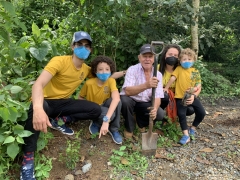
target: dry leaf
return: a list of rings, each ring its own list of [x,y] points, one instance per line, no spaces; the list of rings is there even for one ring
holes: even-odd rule
[[[81,158],[80,162],[83,162],[85,160],[85,156],[81,156]]]
[[[200,157],[196,157],[196,160],[201,163],[206,164],[210,164],[212,163],[207,160],[205,160]]]
[[[202,152],[213,152],[214,149],[210,148],[205,148],[198,151]]]
[[[129,164],[128,160],[127,160],[124,158],[122,158],[121,161],[122,164],[127,165]]]
[[[136,175],[138,174],[137,171],[130,171],[131,174]]]
[[[205,142],[209,142],[211,140],[207,139],[204,139]]]
[[[224,114],[221,112],[215,112],[214,116],[213,114],[213,119],[217,117],[219,117],[217,116]]]
[[[224,133],[220,134],[224,137],[226,137],[226,133]]]

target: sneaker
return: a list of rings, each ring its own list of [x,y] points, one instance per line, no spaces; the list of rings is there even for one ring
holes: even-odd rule
[[[27,165],[23,165],[21,168],[20,176],[20,180],[37,180],[35,179],[34,170],[34,165],[32,164],[25,164]]]
[[[117,144],[122,144],[122,137],[118,131],[114,131],[114,132],[109,131],[109,133],[112,137],[113,141]]]
[[[179,142],[180,144],[184,145],[188,143],[189,141],[190,143],[190,137],[186,135],[183,135]]]
[[[100,127],[98,127],[92,120],[89,126],[89,130],[91,134],[94,134],[99,133],[100,129]]]
[[[52,125],[52,127],[51,128],[59,131],[64,134],[69,135],[73,135],[74,133],[74,131],[73,130],[69,128],[64,124],[60,126],[58,125],[58,121],[53,120],[55,119],[50,118],[50,122]]]
[[[196,131],[194,129],[190,128],[189,131],[190,138],[193,140],[195,140],[195,135]]]

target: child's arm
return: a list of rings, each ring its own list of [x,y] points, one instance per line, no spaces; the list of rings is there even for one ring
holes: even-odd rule
[[[122,77],[125,76],[127,70],[123,70],[123,71],[114,72],[111,76],[112,78],[117,79]]]
[[[79,95],[78,99],[83,100],[85,100],[85,98],[80,96],[81,95]]]
[[[112,115],[114,112],[120,100],[120,96],[118,90],[116,90],[111,93],[112,100],[107,113],[106,116],[108,117],[109,121],[107,122],[103,122],[100,130],[99,137],[100,138],[102,133],[104,136],[105,134],[105,132],[108,131],[109,124],[110,118],[111,120]]]
[[[165,90],[163,91],[168,91],[169,88],[176,79],[176,77],[175,76],[171,76],[171,77],[166,85],[163,89]]]

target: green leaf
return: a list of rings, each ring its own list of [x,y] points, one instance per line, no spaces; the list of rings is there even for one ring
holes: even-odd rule
[[[142,44],[143,40],[139,38],[136,40],[136,44],[138,45]]]
[[[14,122],[17,120],[18,112],[16,108],[17,107],[10,107],[8,108],[9,112],[9,120],[10,120]]]
[[[12,136],[8,136],[5,140],[3,144],[11,143],[15,141],[15,138]]]
[[[3,94],[1,95],[0,96],[0,101],[3,101],[5,97],[5,95]]]
[[[17,140],[18,143],[23,144],[24,144],[24,141],[22,137],[17,136],[16,140]]]
[[[39,48],[34,47],[30,47],[29,52],[30,50],[30,52],[37,60],[42,61],[48,53],[48,50],[52,48],[48,46],[50,46],[49,43],[50,42],[44,41],[39,47]]]
[[[10,90],[12,94],[16,94],[20,92],[23,88],[19,86],[12,86],[10,89]]]
[[[38,26],[34,23],[32,25],[32,32],[34,36],[35,34],[38,38],[40,35],[40,30]]]
[[[2,107],[4,108],[0,108],[0,117],[5,121],[7,121],[9,118],[9,114],[10,116],[8,109],[9,108]]]
[[[27,92],[22,92],[24,93],[21,93],[20,97],[21,101],[23,101],[27,100],[29,96]]]
[[[5,1],[0,1],[0,5],[1,3],[2,5],[7,12],[12,16],[16,15],[15,14],[15,9],[13,5],[12,4],[12,3]]]
[[[13,160],[19,152],[19,147],[17,143],[16,142],[14,143],[9,144],[7,148],[7,152],[8,156],[10,156]]]
[[[22,132],[18,134],[18,136],[23,137],[28,137],[33,134],[33,133],[27,130],[26,130],[22,131]]]
[[[122,151],[126,149],[126,146],[121,146],[120,149],[120,151]]]
[[[21,125],[18,124],[14,126],[13,129],[14,134],[17,135],[23,132],[24,131],[24,127]]]
[[[0,143],[4,142],[5,138],[4,136],[0,134]]]
[[[3,39],[3,40],[7,45],[11,42],[10,41],[9,35],[7,31],[4,27],[0,27],[0,35]]]
[[[44,149],[45,145],[46,147],[46,142],[42,139],[38,139],[37,144],[37,151],[39,151],[43,149]]]

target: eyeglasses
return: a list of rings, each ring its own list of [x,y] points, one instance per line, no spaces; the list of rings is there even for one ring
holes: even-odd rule
[[[91,45],[89,44],[84,44],[80,42],[76,42],[74,45],[77,47],[82,47],[83,46],[88,49],[92,48],[91,47]]]

